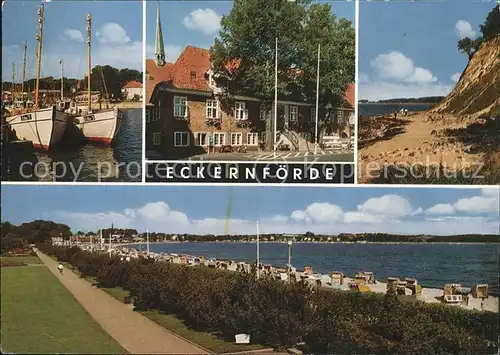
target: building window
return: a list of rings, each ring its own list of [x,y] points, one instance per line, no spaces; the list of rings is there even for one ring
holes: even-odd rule
[[[195,145],[198,146],[204,146],[208,145],[209,136],[208,133],[202,132],[196,132],[195,135]]]
[[[271,110],[265,107],[265,105],[261,105],[260,110],[260,120],[263,121],[264,121],[271,118]]]
[[[242,133],[231,133],[231,145],[242,145]]]
[[[157,107],[155,116],[153,117],[153,121],[157,121],[160,120],[161,106],[161,100],[158,100],[158,107]]]
[[[220,146],[225,145],[225,133],[218,132],[214,132],[216,133],[213,133],[213,142],[214,146]]]
[[[211,87],[215,87],[216,85],[214,78],[214,77],[213,73],[210,73],[209,76],[209,86]]]
[[[218,114],[218,101],[216,100],[207,100],[206,103],[206,118],[214,119],[219,117]]]
[[[153,145],[155,145],[156,146],[161,144],[161,133],[153,133]]]
[[[258,143],[258,133],[248,133],[247,136],[247,145],[257,145]]]
[[[247,120],[248,118],[248,111],[249,110],[245,109],[245,102],[236,102],[235,107],[235,119],[238,120]]]
[[[266,141],[266,132],[261,132],[260,135],[260,142],[265,143]]]
[[[187,117],[187,111],[188,113],[187,104],[187,98],[185,97],[174,96],[174,117],[183,117],[183,118]]]
[[[297,121],[298,119],[298,107],[296,106],[290,106],[290,121]]]
[[[191,71],[190,73],[190,77],[191,81],[197,80],[196,79],[196,73],[195,71]]]
[[[150,122],[150,116],[151,112],[150,109],[146,109],[146,122]]]
[[[188,140],[188,132],[174,132],[174,146],[177,147],[184,147],[189,145]]]
[[[311,119],[315,119],[316,117],[316,111],[315,107],[312,107],[310,110]]]
[[[344,114],[343,110],[337,110],[336,115],[336,116],[338,122],[343,122]]]

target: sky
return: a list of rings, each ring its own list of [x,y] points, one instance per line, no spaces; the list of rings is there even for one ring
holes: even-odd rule
[[[467,64],[467,56],[457,51],[457,41],[465,37],[475,38],[480,34],[479,25],[483,23],[487,15],[496,4],[494,0],[471,1],[456,0],[444,2],[438,1],[368,2],[360,1],[359,16],[359,98],[373,101],[383,99],[407,97],[444,96],[451,91]]]
[[[142,71],[142,1],[67,1],[53,0],[47,4],[45,2],[41,75],[59,77],[61,72],[59,61],[63,59],[64,76],[82,78],[86,75],[87,66],[86,29],[86,15],[89,11],[92,16],[92,65],[110,65],[117,68],[130,68]],[[16,64],[15,82],[20,82],[22,75],[23,48],[24,40],[28,40],[26,78],[33,78],[36,74],[36,53],[37,43],[35,36],[38,30],[37,21],[37,8],[41,5],[40,1],[7,0],[3,6],[2,17],[2,81],[12,81],[12,61]]]
[[[46,219],[70,225],[73,232],[94,230],[110,227],[112,223],[118,228],[133,228],[143,233],[147,228],[150,232],[207,234],[223,234],[229,200],[232,194],[232,205],[230,217],[230,234],[254,234],[259,219],[261,233],[303,233],[307,231],[326,234],[372,232],[400,234],[426,234],[441,235],[474,233],[481,234],[499,234],[499,188],[408,188],[398,187],[384,188],[362,187],[292,187],[286,186],[266,187],[188,186],[86,185],[78,186],[56,185],[2,185],[2,220],[17,224],[38,219]]]
[[[232,1],[215,1],[206,0],[202,1],[160,1],[160,15],[162,26],[166,57],[167,62],[175,62],[177,58],[184,48],[189,45],[209,49],[213,43],[220,29],[220,21],[222,16],[230,13],[232,6]],[[155,42],[157,3],[156,1],[148,1],[146,7],[146,58],[153,58]],[[354,25],[355,15],[355,7],[353,2],[331,2],[332,6],[332,11],[336,14],[337,18],[348,18]]]

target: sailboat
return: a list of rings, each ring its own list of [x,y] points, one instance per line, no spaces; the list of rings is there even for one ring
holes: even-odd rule
[[[75,123],[82,132],[88,141],[101,143],[110,144],[116,136],[121,122],[123,118],[123,111],[115,107],[94,110],[92,109],[91,90],[91,14],[87,14],[87,38],[88,60],[88,78],[87,86],[88,94],[87,107],[81,109],[77,107],[76,103],[72,103],[72,106],[68,112],[76,114]]]
[[[41,66],[42,43],[44,12],[44,6],[42,3],[38,11],[38,16],[39,30],[36,37],[38,42],[37,57],[36,87],[35,90],[35,101],[33,107],[13,108],[6,119],[7,122],[18,140],[30,140],[35,148],[44,150],[48,150],[62,139],[70,116],[57,106],[46,107],[41,107],[39,100],[39,85]]]

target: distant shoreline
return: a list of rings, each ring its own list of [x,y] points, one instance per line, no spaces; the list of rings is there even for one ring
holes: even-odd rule
[[[335,241],[325,242],[313,242],[295,241],[294,244],[362,244],[404,244],[413,245],[417,244],[428,245],[434,244],[445,245],[453,244],[454,245],[472,245],[495,244],[500,244],[500,242],[367,242],[339,242]],[[187,241],[166,241],[164,242],[149,242],[150,245],[167,244],[221,244],[223,243],[256,244],[256,241]],[[146,241],[142,242],[124,243],[114,244],[111,245],[115,246],[120,246],[135,245],[146,244]],[[286,242],[274,241],[261,241],[258,243],[265,244],[286,244]]]
[[[364,103],[359,103],[359,105],[437,105],[440,103],[428,102],[368,102]]]

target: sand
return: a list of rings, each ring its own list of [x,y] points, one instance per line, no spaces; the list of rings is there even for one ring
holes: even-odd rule
[[[427,166],[433,165],[437,166],[441,165],[449,172],[458,171],[476,166],[484,161],[484,151],[477,149],[478,136],[484,133],[464,129],[475,123],[484,124],[487,119],[473,119],[465,117],[458,117],[448,114],[438,114],[430,112],[411,113],[405,117],[401,116],[395,119],[391,116],[365,117],[361,118],[359,123],[358,162],[358,182],[363,183],[369,183],[375,172],[380,170],[384,165],[403,164],[421,164]],[[484,131],[485,137],[492,134]]]

